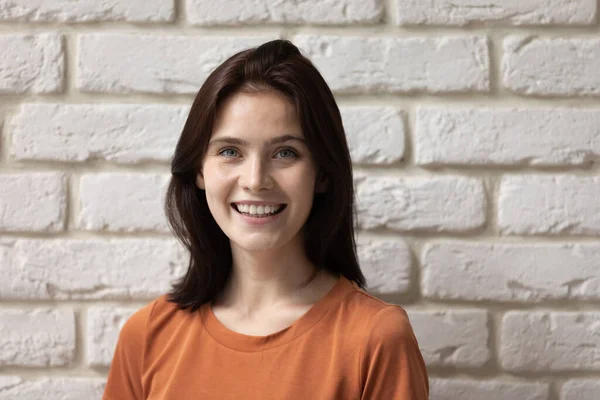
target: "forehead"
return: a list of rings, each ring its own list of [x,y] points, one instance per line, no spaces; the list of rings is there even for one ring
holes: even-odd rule
[[[213,128],[212,138],[223,136],[234,136],[249,139],[253,137],[262,138],[268,136],[286,134],[294,134],[302,136],[301,128],[294,105],[289,99],[279,92],[263,90],[263,91],[249,93],[245,92],[237,92],[227,98],[222,104],[218,111]]]

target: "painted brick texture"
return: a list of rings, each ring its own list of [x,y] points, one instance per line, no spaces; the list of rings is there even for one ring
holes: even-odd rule
[[[172,236],[162,208],[174,148],[195,94],[214,67],[238,51],[277,38],[291,39],[321,72],[337,98],[354,167],[358,235],[357,254],[372,293],[406,308],[429,370],[432,400],[595,400],[600,398],[600,41],[597,0],[428,0],[238,0],[235,7],[222,0],[9,0],[0,2],[0,321],[0,399],[100,399],[120,330],[131,314],[164,292],[187,269],[187,254]]]

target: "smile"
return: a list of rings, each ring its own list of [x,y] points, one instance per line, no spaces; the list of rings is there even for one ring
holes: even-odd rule
[[[260,218],[267,217],[279,214],[281,212],[286,208],[287,204],[269,205],[258,205],[240,204],[232,203],[231,205],[236,211],[242,215],[248,216],[256,218]]]

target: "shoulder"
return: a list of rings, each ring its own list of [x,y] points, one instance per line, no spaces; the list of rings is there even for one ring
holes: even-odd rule
[[[425,363],[421,353],[406,312],[402,307],[395,305],[386,305],[374,314],[367,325],[360,351],[359,362],[359,379],[364,399],[396,398],[409,399],[427,399],[429,391],[428,376]]]
[[[357,326],[356,333],[360,344],[356,345],[358,356],[358,380],[363,399],[390,399],[394,398],[411,399],[428,399],[428,378],[425,364],[423,359],[407,313],[403,307],[386,302],[365,291],[354,285],[352,292],[346,297],[344,306],[353,316],[351,326]]]
[[[168,302],[166,295],[161,295],[148,303],[131,314],[124,324],[121,329],[121,336],[129,337],[132,336],[139,337],[145,335],[151,328],[157,319],[162,319],[166,315],[172,314],[178,311],[177,307],[174,303]]]
[[[155,346],[157,337],[156,332],[162,330],[161,326],[169,325],[157,321],[157,317],[162,318],[177,309],[176,305],[167,302],[164,294],[131,314],[124,323],[120,330],[118,339],[111,362],[104,393],[104,398],[144,398],[143,375],[148,364],[152,359],[152,350]]]
[[[403,308],[397,305],[389,305],[389,304],[379,309],[371,318],[367,326],[364,341],[364,347],[382,346],[404,347],[411,344],[416,344],[414,333],[407,314]]]
[[[364,327],[363,338],[363,347],[371,345],[384,343],[399,344],[402,342],[414,340],[414,335],[407,312],[399,305],[388,303],[378,298],[353,284],[354,290],[346,297],[346,303],[358,320],[362,321]]]
[[[133,312],[125,322],[120,330],[120,334],[121,341],[124,341],[136,343],[140,343],[139,339],[143,338],[147,331],[151,315],[157,302],[157,298],[149,303]]]
[[[151,359],[156,351],[169,342],[181,327],[190,328],[197,325],[197,313],[192,313],[188,310],[182,310],[176,303],[169,301],[167,295],[163,294],[135,312],[126,322],[121,329],[120,340],[144,354],[147,359]]]
[[[382,331],[388,329],[396,330],[400,327],[410,327],[408,316],[405,310],[399,305],[388,303],[361,289],[354,285],[354,289],[345,299],[346,306],[350,308],[354,314],[359,317],[367,328],[377,324],[378,331]]]
[[[411,324],[408,316],[405,310],[399,305],[388,303],[361,289],[353,284],[354,288],[344,299],[344,308],[348,310],[351,326],[362,326],[361,333],[361,337],[362,347],[367,347],[378,344],[400,345],[403,342],[415,340]]]

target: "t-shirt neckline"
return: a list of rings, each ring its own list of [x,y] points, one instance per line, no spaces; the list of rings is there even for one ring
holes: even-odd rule
[[[211,302],[201,305],[200,314],[205,327],[208,332],[214,340],[227,347],[234,350],[249,352],[261,351],[288,343],[309,330],[324,316],[326,312],[338,303],[343,298],[345,294],[353,289],[352,282],[342,275],[328,293],[319,300],[306,312],[302,316],[289,326],[277,332],[264,336],[256,336],[239,333],[231,330],[223,325],[216,317],[213,312]]]

